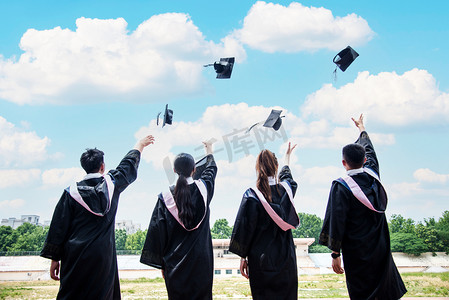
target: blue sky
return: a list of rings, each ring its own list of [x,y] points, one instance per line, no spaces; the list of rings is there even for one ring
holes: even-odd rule
[[[449,5],[446,1],[435,1],[430,5],[417,1],[304,1],[300,2],[212,1],[19,1],[2,2],[0,12],[0,218],[18,217],[22,214],[38,214],[42,221],[51,219],[54,207],[64,188],[83,177],[78,158],[86,148],[96,147],[105,151],[106,168],[114,168],[138,138],[150,133],[156,137],[156,144],[144,150],[137,180],[122,195],[117,220],[130,219],[146,228],[158,194],[170,184],[172,176],[162,161],[171,161],[178,152],[190,152],[196,157],[202,156],[201,141],[214,138],[219,171],[214,199],[211,208],[211,223],[222,217],[233,223],[243,192],[255,181],[254,158],[262,148],[269,148],[282,158],[288,140],[299,144],[290,165],[300,187],[295,199],[297,210],[323,217],[331,181],[345,173],[341,165],[341,147],[356,140],[358,132],[349,119],[364,113],[366,126],[378,153],[382,179],[389,196],[388,216],[399,214],[419,221],[429,217],[439,218],[444,210],[448,210],[449,180],[447,132],[449,128],[449,41],[449,23],[445,22]],[[339,70],[334,81],[332,57],[348,45],[352,46],[360,55],[344,73]],[[216,80],[214,69],[201,66],[227,56],[237,57],[231,80]],[[276,133],[260,126],[245,135],[247,127],[266,118],[272,108],[282,109],[285,116],[281,129]],[[174,123],[163,128],[156,126],[155,117],[168,104],[174,111]]]

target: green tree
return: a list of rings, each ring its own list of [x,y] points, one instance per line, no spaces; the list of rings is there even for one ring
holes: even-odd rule
[[[406,219],[399,214],[400,215],[393,214],[390,219],[390,222],[389,227],[390,233],[414,233],[415,231],[415,222],[414,220],[410,218]]]
[[[403,252],[408,254],[412,254],[418,257],[422,253],[426,252],[428,248],[422,239],[416,236],[416,234],[414,233],[395,232],[390,235],[391,247],[391,252]]]
[[[116,229],[115,232],[115,236],[116,250],[125,250],[126,248],[126,244],[127,234],[125,229]]]
[[[446,254],[449,254],[449,211],[444,211],[438,222],[436,222],[435,227],[438,233],[438,235],[443,245],[443,246],[442,250],[446,252]]]
[[[145,241],[147,230],[143,231],[142,230],[138,230],[137,232],[133,234],[129,234],[126,239],[125,245],[125,249],[128,250],[142,250]]]
[[[292,233],[294,238],[315,238],[315,242],[318,242],[323,223],[323,220],[317,216],[313,214],[303,213],[298,213],[299,218],[300,220],[300,224],[298,228],[293,230]]]
[[[21,251],[40,251],[42,248],[45,241],[46,236],[48,232],[48,227],[43,228],[42,226],[34,225],[29,223],[25,223],[18,227],[15,231],[17,238],[12,245],[8,248],[8,252]]]
[[[225,219],[220,219],[216,220],[211,230],[211,234],[213,239],[229,239],[231,236],[233,228],[232,227],[228,225],[228,221]]]
[[[15,241],[17,237],[13,240],[12,237],[14,230],[9,226],[0,226],[0,251],[2,252],[6,252],[12,245]]]
[[[428,249],[426,250],[432,252],[434,256],[435,252],[442,251],[444,247],[443,243],[440,239],[438,232],[433,225],[429,225],[433,223],[426,222],[426,226],[421,223],[417,224],[415,230],[417,237],[418,237],[423,240],[426,245]]]
[[[294,238],[314,238],[315,242],[309,247],[309,253],[323,253],[332,252],[325,246],[319,245],[318,243],[323,223],[323,220],[317,216],[313,214],[303,213],[298,213],[300,221],[300,226],[296,229],[292,230],[292,234]]]

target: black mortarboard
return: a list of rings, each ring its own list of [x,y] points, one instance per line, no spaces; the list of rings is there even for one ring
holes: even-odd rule
[[[160,111],[157,115],[157,120],[156,118],[157,123],[157,127],[159,124],[159,117],[161,113]]]
[[[211,64],[204,65],[204,67],[213,66],[217,74],[216,78],[219,79],[227,79],[231,77],[232,72],[235,59],[234,57],[231,57],[227,58],[220,58],[220,61],[215,63]]]
[[[263,125],[265,127],[272,127],[273,129],[277,131],[280,127],[282,124],[282,120],[280,115],[282,111],[283,110],[272,110],[270,114]]]
[[[164,125],[167,124],[172,124],[173,114],[173,110],[169,109],[168,108],[168,104],[166,104],[166,106],[163,119],[163,123],[162,127],[166,126]]]
[[[359,55],[356,51],[349,46],[348,46],[337,54],[334,58],[333,61],[337,66],[339,68],[344,72],[349,66]]]
[[[206,168],[207,164],[206,165],[208,156],[205,156],[197,162],[195,164],[195,172],[192,177],[196,180],[199,179],[200,179],[201,175]]]

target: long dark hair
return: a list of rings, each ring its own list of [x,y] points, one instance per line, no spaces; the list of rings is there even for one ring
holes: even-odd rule
[[[181,153],[176,156],[174,163],[174,170],[179,176],[175,186],[174,194],[174,198],[176,205],[178,209],[178,214],[180,219],[186,228],[191,228],[195,225],[193,224],[194,213],[194,209],[191,200],[190,188],[189,187],[186,178],[190,177],[195,167],[195,162],[193,158],[190,154],[185,153]]]
[[[268,179],[271,176],[276,177],[278,168],[278,162],[276,157],[271,151],[267,150],[262,150],[258,156],[256,160],[257,182],[257,187],[262,193],[268,202],[272,202],[271,191]]]

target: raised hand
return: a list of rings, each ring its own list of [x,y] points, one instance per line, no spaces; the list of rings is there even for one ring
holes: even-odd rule
[[[147,136],[143,138],[137,142],[134,148],[135,149],[141,152],[142,152],[144,148],[151,144],[154,144],[155,139],[154,138],[152,135],[147,135]]]
[[[363,121],[363,112],[359,117],[358,121],[353,118],[351,118],[355,125],[359,128],[360,132],[365,131],[365,127]]]
[[[291,147],[291,143],[289,141],[288,147],[285,158],[285,165],[287,165],[288,166],[290,162],[290,156],[293,151],[297,145],[296,143],[293,147]]]
[[[213,153],[213,149],[212,144],[217,140],[213,139],[210,139],[212,140],[204,141],[202,142],[205,148],[206,154],[208,155]]]

